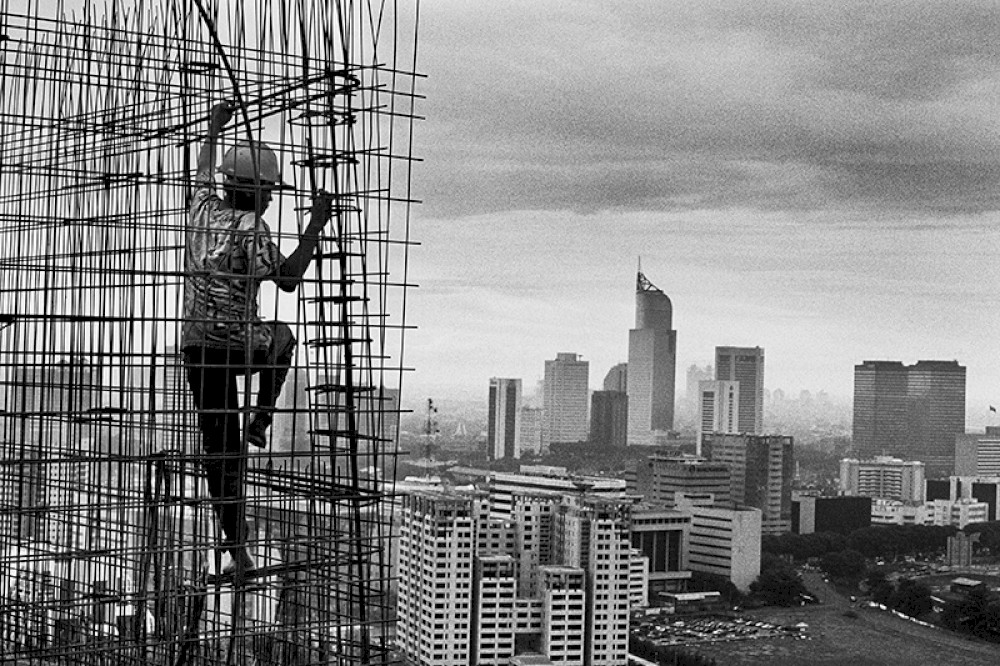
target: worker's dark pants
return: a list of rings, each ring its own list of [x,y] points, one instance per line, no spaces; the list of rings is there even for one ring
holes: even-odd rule
[[[247,462],[247,445],[240,432],[241,412],[237,379],[251,373],[260,373],[257,406],[259,410],[269,414],[273,409],[291,364],[296,342],[288,325],[279,322],[273,324],[272,344],[269,349],[256,352],[247,360],[243,350],[203,347],[184,347],[184,352],[188,381],[193,395],[203,439],[204,467],[209,491],[214,499],[213,505],[226,539],[226,547],[231,550],[246,545],[249,530],[245,516],[244,485]]]

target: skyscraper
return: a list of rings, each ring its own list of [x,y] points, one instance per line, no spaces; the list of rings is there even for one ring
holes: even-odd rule
[[[625,446],[627,441],[627,429],[628,397],[626,393],[612,390],[594,391],[592,395],[590,442],[620,447]]]
[[[922,360],[909,367],[908,395],[912,402],[911,457],[925,462],[929,476],[946,476],[953,473],[954,467],[956,436],[965,433],[965,408],[966,368],[955,361],[930,361]]]
[[[854,368],[854,395],[852,444],[859,459],[873,459],[877,456],[884,455],[906,457],[908,430],[908,369],[899,361],[865,361]]]
[[[606,375],[603,384],[603,390],[610,391],[627,392],[627,363],[619,363],[612,367]]]
[[[778,534],[791,531],[791,486],[794,474],[793,438],[789,436],[774,435],[716,434],[706,435],[703,450],[711,461],[728,465],[731,475],[730,498],[735,505],[759,508],[762,513],[762,530],[764,534]]]
[[[489,460],[498,460],[506,458],[519,458],[521,454],[520,445],[520,432],[522,381],[518,379],[491,378],[489,386],[489,404],[487,442]]]
[[[672,305],[668,296],[639,272],[637,278],[635,329],[629,331],[629,353],[627,378],[629,406],[628,445],[654,445],[656,438],[654,433],[671,431],[674,426],[675,373],[676,359],[676,332],[672,327]]]
[[[558,353],[556,359],[545,361],[543,409],[543,448],[547,451],[551,443],[572,443],[586,441],[589,433],[588,411],[589,393],[589,362],[582,360],[576,353]]]
[[[965,389],[966,369],[955,361],[929,361],[923,360],[910,367],[894,361],[867,361],[855,367],[853,442],[855,452],[861,458],[873,458],[878,455],[888,455],[925,462],[928,478],[948,476],[954,469],[956,437],[965,431]]]
[[[746,348],[740,347],[716,347],[716,380],[739,381],[739,418],[736,431],[751,434],[763,434],[764,351],[761,347]]]
[[[740,383],[736,381],[716,380],[699,382],[699,410],[697,446],[700,453],[704,436],[713,432],[724,433],[737,433],[740,421]]]

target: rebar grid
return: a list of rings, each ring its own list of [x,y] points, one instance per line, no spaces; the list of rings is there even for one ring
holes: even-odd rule
[[[0,473],[0,655],[13,664],[391,664],[390,527],[407,298],[412,134],[419,77],[415,70],[418,2],[311,0],[110,0],[105,4],[0,0]],[[197,150],[207,136],[210,107],[224,100],[238,107],[220,140],[222,150],[248,139],[264,140],[276,151],[289,190],[280,192],[265,217],[284,255],[296,246],[317,191],[330,192],[334,208],[310,269],[295,294],[262,288],[260,316],[289,323],[299,343],[264,450],[248,448],[244,502],[257,571],[233,578],[221,574],[223,536],[205,485],[205,454],[179,345],[185,281],[185,237]],[[242,383],[241,404],[250,406],[257,387],[254,379]],[[245,428],[249,407],[239,412]]]

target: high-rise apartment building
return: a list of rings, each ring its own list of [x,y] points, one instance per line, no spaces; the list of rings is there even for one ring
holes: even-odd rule
[[[864,461],[851,458],[841,460],[840,469],[839,489],[844,495],[858,496],[917,503],[924,503],[926,495],[925,466],[921,461],[906,461],[888,456],[877,456],[873,459]]]
[[[728,465],[731,477],[730,500],[738,506],[755,507],[761,510],[762,529],[764,534],[779,534],[791,531],[791,487],[794,474],[793,437],[774,435],[716,434],[706,436],[703,447],[704,453],[711,461]]]
[[[966,369],[955,361],[929,361],[923,360],[910,367],[894,361],[866,361],[855,367],[853,442],[855,453],[862,458],[871,458],[878,455],[889,455],[924,462],[929,479],[947,476],[954,472],[956,437],[965,431],[965,389]]]
[[[735,432],[754,434],[763,434],[764,357],[764,350],[759,347],[748,348],[740,347],[716,347],[715,364],[716,380],[739,382],[738,397],[739,413]]]
[[[654,445],[657,439],[656,433],[666,433],[674,429],[676,345],[677,332],[672,328],[672,304],[668,296],[639,272],[637,278],[635,329],[629,331],[628,386],[629,405],[628,418],[628,445]]]
[[[605,391],[594,391],[591,398],[591,418],[590,439],[592,443],[623,448],[627,443],[628,397],[625,392],[603,390]]]
[[[674,508],[676,493],[697,494],[711,493],[721,505],[730,502],[731,476],[729,466],[723,463],[712,462],[696,457],[684,457],[655,455],[648,458],[653,470],[652,481],[652,491],[647,499],[651,503],[668,508]]]
[[[699,412],[697,440],[697,449],[700,456],[703,439],[706,434],[716,433],[739,433],[740,413],[740,383],[736,381],[725,380],[701,381],[698,388],[698,404]]]
[[[584,569],[587,573],[587,592],[584,629],[584,663],[588,666],[619,666],[627,661],[628,648],[631,545],[629,532],[631,501],[588,496],[559,505],[555,518],[555,557],[560,563]]]
[[[589,433],[588,411],[589,395],[589,362],[582,360],[576,353],[558,353],[554,360],[546,360],[545,365],[543,405],[543,447],[546,451],[552,443],[573,443],[586,441]]]
[[[509,555],[483,555],[475,559],[474,598],[476,608],[473,614],[472,645],[471,650],[475,657],[472,662],[484,666],[506,666],[511,655],[515,654],[515,614],[516,580],[514,559]]]
[[[586,623],[586,602],[587,592],[586,571],[580,567],[560,565],[541,566],[540,572],[543,603],[543,616],[542,649],[544,654],[553,657],[552,661],[570,666],[584,666],[584,635],[582,630]]]
[[[583,666],[617,666],[626,662],[632,573],[635,568],[629,538],[631,499],[614,499],[579,492],[564,496],[520,495],[514,498],[513,520],[491,518],[483,496],[474,492],[448,493],[420,490],[404,498],[401,516],[399,571],[398,642],[409,662],[422,665],[472,663],[494,666],[510,664],[520,650],[539,652],[552,663]],[[531,551],[531,557],[521,557],[522,551]]]
[[[489,403],[487,433],[487,452],[489,460],[498,460],[508,458],[519,459],[521,454],[520,439],[521,435],[522,393],[522,383],[520,379],[491,378],[489,385]]]
[[[412,662],[421,666],[467,666],[472,660],[471,652],[473,623],[472,590],[474,574],[473,557],[476,550],[476,511],[474,502],[470,496],[420,492],[403,497],[399,553],[399,569],[397,643]]]
[[[612,367],[605,376],[603,383],[603,390],[608,391],[614,391],[627,393],[627,363],[619,363]]]

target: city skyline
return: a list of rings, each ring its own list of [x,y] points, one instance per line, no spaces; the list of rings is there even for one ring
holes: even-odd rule
[[[989,343],[1000,322],[993,257],[999,248],[1000,143],[995,46],[984,27],[1000,21],[1000,7],[909,3],[875,6],[834,3],[823,7],[782,3],[637,3],[613,8],[597,3],[513,3],[484,7],[438,2],[423,8],[419,67],[428,77],[414,152],[426,160],[415,181],[414,237],[424,244],[414,252],[411,277],[422,286],[411,294],[406,364],[417,369],[404,378],[404,395],[480,394],[489,376],[523,377],[527,387],[542,374],[543,360],[569,350],[591,361],[593,389],[611,366],[626,359],[634,274],[640,255],[643,269],[673,300],[679,369],[710,362],[716,345],[760,346],[768,350],[767,389],[824,391],[849,400],[855,365],[865,360],[956,360],[968,368],[969,425],[996,423],[986,409],[1000,401],[1000,359]]]

